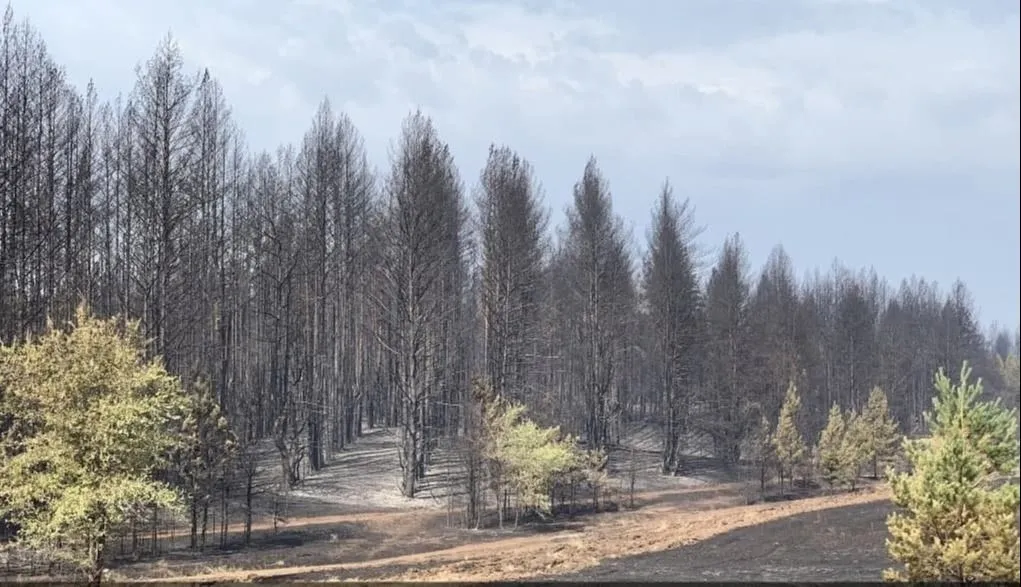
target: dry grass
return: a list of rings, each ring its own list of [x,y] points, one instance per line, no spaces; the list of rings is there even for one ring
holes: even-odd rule
[[[869,490],[854,494],[748,506],[748,482],[729,482],[736,472],[715,470],[711,462],[686,471],[686,476],[659,475],[658,429],[640,425],[628,431],[620,448],[610,455],[611,491],[624,504],[629,503],[627,474],[636,470],[635,501],[640,509],[573,519],[566,530],[538,532],[534,527],[510,533],[488,530],[478,534],[446,528],[444,506],[456,504],[447,497],[456,480],[451,478],[449,449],[441,447],[421,498],[405,499],[397,491],[398,468],[393,433],[385,430],[372,430],[355,444],[333,456],[326,468],[308,477],[303,487],[284,496],[287,506],[277,520],[264,514],[254,520],[253,532],[269,539],[263,546],[193,558],[187,556],[123,565],[111,577],[189,582],[211,582],[274,579],[319,579],[336,574],[348,578],[360,574],[399,580],[481,580],[526,578],[581,570],[606,559],[673,548],[731,530],[806,512],[884,499],[886,494]],[[265,450],[260,485],[272,484],[276,464],[273,450]],[[296,538],[301,546],[275,545],[271,537],[281,530]],[[244,525],[234,522],[229,532],[241,532]],[[331,538],[332,526],[342,537]]]
[[[469,581],[474,580],[514,580],[575,571],[596,565],[603,560],[671,549],[706,539],[731,530],[764,523],[793,515],[837,507],[885,500],[890,496],[884,489],[853,494],[816,498],[784,503],[731,507],[699,512],[679,511],[675,508],[654,508],[597,524],[574,536],[529,541],[515,548],[501,548],[499,544],[485,545],[491,549],[482,556],[472,556],[464,560],[422,568],[383,579],[391,580]]]
[[[395,570],[393,575],[381,579],[393,581],[480,581],[525,579],[577,571],[597,564],[607,559],[665,550],[703,540],[728,531],[803,513],[888,499],[889,495],[885,489],[870,489],[851,494],[813,498],[782,503],[736,506],[734,492],[721,492],[717,497],[686,504],[671,502],[635,511],[603,515],[582,530],[566,533],[521,536],[478,544],[468,544],[424,553],[347,563],[218,572],[167,578],[176,582],[218,582],[275,579],[299,579],[306,576],[371,569],[413,567],[406,571]]]

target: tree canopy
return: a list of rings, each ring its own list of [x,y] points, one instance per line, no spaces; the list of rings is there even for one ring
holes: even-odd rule
[[[792,382],[788,387],[782,406],[780,416],[772,440],[776,458],[780,467],[781,477],[781,484],[785,477],[792,481],[795,469],[804,459],[807,447],[799,430],[797,421],[801,403],[797,388]]]
[[[906,441],[906,451],[911,470],[903,473],[889,472],[895,503],[901,509],[888,519],[890,537],[887,542],[891,557],[903,565],[903,569],[888,570],[885,575],[887,579],[917,581],[1019,581],[1019,488],[1016,482],[1005,482],[1004,477],[1017,477],[1019,465],[1019,448],[1014,411],[1003,408],[998,401],[981,401],[982,381],[970,381],[970,369],[965,365],[956,384],[941,371],[937,374],[935,384],[937,395],[926,417],[932,437]]]
[[[168,374],[159,361],[145,359],[137,325],[93,318],[82,306],[67,329],[51,326],[46,334],[22,344],[0,347],[0,413],[7,424],[7,433],[0,437],[0,515],[19,525],[18,539],[29,546],[52,550],[82,565],[92,579],[96,579],[103,566],[105,541],[113,529],[139,512],[140,508],[156,505],[167,507],[178,503],[178,494],[153,476],[177,444],[187,403],[178,379]]]

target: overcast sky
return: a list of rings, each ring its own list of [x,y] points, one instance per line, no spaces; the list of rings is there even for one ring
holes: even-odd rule
[[[359,0],[17,0],[13,9],[41,32],[55,58],[79,86],[93,78],[104,97],[131,90],[135,65],[149,57],[168,30],[175,36],[190,67],[208,67],[220,81],[252,148],[263,149],[299,139],[323,97],[349,114],[364,135],[374,164],[385,165],[390,142],[408,111],[421,106],[451,146],[466,184],[474,185],[490,142],[510,145],[534,163],[558,223],[588,156],[594,153],[609,180],[617,211],[632,225],[636,244],[644,245],[650,209],[664,178],[669,177],[678,195],[690,198],[705,229],[701,240],[712,253],[729,233],[742,233],[754,268],[758,268],[776,243],[785,246],[800,274],[838,259],[851,267],[873,266],[893,283],[914,274],[937,280],[945,290],[958,276],[967,283],[986,323],[996,320],[1013,327],[1019,323],[1019,3],[1011,0],[544,0],[385,1]]]

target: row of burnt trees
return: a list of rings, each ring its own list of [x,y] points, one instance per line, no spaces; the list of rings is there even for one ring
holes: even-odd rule
[[[126,97],[101,105],[90,87],[83,96],[70,86],[29,25],[16,24],[8,9],[0,38],[0,340],[12,341],[44,329],[47,316],[64,321],[82,299],[101,315],[123,314],[139,319],[153,349],[187,384],[206,379],[243,448],[262,438],[274,439],[283,483],[293,485],[369,426],[398,426],[404,493],[414,494],[438,437],[463,432],[471,376],[485,374],[497,395],[522,402],[544,425],[559,424],[594,448],[615,444],[627,420],[656,420],[665,430],[663,470],[677,471],[691,432],[710,436],[715,454],[733,462],[758,408],[775,420],[784,391],[793,379],[802,391],[811,434],[821,430],[833,402],[857,410],[873,385],[883,386],[902,429],[910,430],[930,400],[932,371],[968,360],[987,381],[996,381],[989,345],[979,330],[963,285],[944,298],[930,283],[914,280],[893,291],[872,273],[853,274],[841,268],[799,283],[783,250],[776,250],[754,284],[740,239],[728,239],[704,281],[692,211],[665,190],[656,204],[645,255],[639,260],[624,222],[613,211],[609,183],[591,159],[574,189],[565,227],[553,238],[538,182],[529,164],[508,148],[493,148],[479,179],[467,187],[431,121],[419,112],[407,117],[386,170],[370,167],[361,138],[349,119],[323,103],[299,146],[250,154],[217,83],[208,73],[190,76],[170,39],[139,69],[135,87]],[[1017,335],[997,337],[996,352],[1016,352]]]

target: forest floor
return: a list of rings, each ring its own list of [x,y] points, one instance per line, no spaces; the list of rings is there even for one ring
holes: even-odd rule
[[[868,502],[799,514],[723,533],[711,538],[673,549],[608,560],[579,572],[560,576],[555,579],[592,583],[640,581],[725,582],[875,582],[881,580],[882,570],[893,566],[884,543],[888,535],[885,521],[893,506],[886,500]]]
[[[142,562],[118,568],[113,578],[125,580],[157,579],[196,583],[298,580],[474,581],[573,578],[572,573],[594,569],[577,577],[589,580],[606,575],[631,580],[674,577],[673,552],[652,563],[624,558],[680,549],[679,568],[687,568],[688,561],[697,561],[688,576],[705,579],[714,569],[748,573],[743,578],[771,577],[784,580],[781,569],[792,564],[784,559],[791,551],[810,562],[798,566],[805,580],[823,579],[809,571],[829,565],[831,546],[843,548],[854,558],[861,541],[882,543],[858,535],[861,520],[876,518],[873,530],[885,532],[881,518],[831,513],[858,507],[874,513],[884,511],[888,493],[880,487],[867,487],[857,492],[747,505],[744,489],[739,483],[705,488],[694,488],[642,493],[633,509],[498,529],[470,531],[447,526],[444,513],[421,511],[386,512],[296,520],[276,532],[260,532],[248,549],[164,558],[154,562]],[[684,550],[689,544],[702,549],[691,554]],[[726,548],[714,546],[713,538],[721,538]],[[731,537],[751,531],[749,539]]]
[[[611,490],[620,510],[605,513],[579,512],[546,520],[472,530],[461,528],[459,498],[453,490],[456,457],[448,451],[438,451],[418,498],[401,498],[397,488],[397,459],[391,432],[374,430],[335,457],[325,469],[307,476],[302,486],[281,498],[264,491],[256,499],[258,513],[249,545],[242,545],[242,524],[232,519],[224,544],[198,552],[187,548],[187,539],[181,526],[160,535],[160,556],[135,559],[116,556],[108,578],[123,581],[156,580],[208,583],[212,582],[306,580],[487,580],[592,578],[587,572],[635,580],[653,576],[672,577],[668,557],[659,562],[630,564],[631,556],[672,551],[697,562],[698,569],[739,569],[728,560],[683,550],[728,539],[740,530],[787,519],[825,519],[821,511],[846,506],[871,507],[889,498],[885,488],[867,485],[857,492],[821,495],[819,490],[800,492],[797,499],[775,500],[749,505],[758,488],[748,475],[715,466],[711,459],[689,456],[684,476],[659,475],[657,434],[651,427],[639,427],[629,432],[623,449],[610,455]],[[718,551],[744,556],[761,552],[760,544],[800,542],[810,549],[819,543],[819,536],[796,534],[778,539],[757,539],[755,548],[736,545]],[[829,523],[792,525],[800,532],[822,532],[824,537],[833,537],[834,527],[855,536],[858,520],[844,517]],[[278,470],[271,450],[267,450],[260,485],[272,484]],[[772,559],[780,549],[764,553],[756,564],[783,566]],[[634,500],[631,504],[631,470],[634,478]]]

